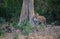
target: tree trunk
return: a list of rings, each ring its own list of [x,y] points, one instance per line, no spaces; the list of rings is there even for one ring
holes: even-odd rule
[[[34,15],[34,0],[29,0],[29,19],[30,17],[29,21],[33,26],[34,24],[34,23],[32,19]]]
[[[24,21],[26,19],[28,19],[31,24],[33,24],[32,18],[34,15],[34,0],[23,0],[22,10],[21,13],[18,25],[20,25],[20,23]]]

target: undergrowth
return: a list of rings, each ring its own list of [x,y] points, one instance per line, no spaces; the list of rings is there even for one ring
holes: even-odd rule
[[[12,24],[13,27],[21,30],[22,34],[25,35],[29,35],[29,34],[32,30],[32,26],[29,22],[28,20],[24,20],[19,26],[16,22]]]

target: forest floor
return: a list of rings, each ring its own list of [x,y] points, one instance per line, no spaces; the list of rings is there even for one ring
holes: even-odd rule
[[[27,36],[22,35],[20,31],[18,29],[11,33],[5,33],[3,37],[1,38],[4,39],[14,39],[14,37],[17,30],[18,35],[18,39],[60,39],[60,26],[55,26],[51,27],[50,25],[43,30],[39,29],[39,26],[38,28],[37,26],[38,30],[39,31],[33,30],[36,31],[31,33]],[[49,28],[49,26],[50,26],[50,27]]]

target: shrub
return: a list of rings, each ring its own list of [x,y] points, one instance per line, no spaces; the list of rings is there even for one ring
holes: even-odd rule
[[[11,27],[18,28],[17,23],[18,22],[13,22],[12,25],[13,26]]]
[[[0,28],[0,36],[3,35],[4,32],[3,29]]]
[[[28,34],[32,31],[32,27],[28,20],[27,19],[25,20],[18,26],[18,22],[17,24],[16,22],[12,23],[12,25],[15,29],[16,28],[20,29],[23,35],[30,35]]]
[[[43,29],[47,26],[45,24],[41,23],[40,28],[41,29]]]
[[[30,24],[28,25],[23,29],[22,33],[25,35],[29,35],[30,31],[31,33],[32,27]]]
[[[0,17],[0,22],[1,24],[5,22],[6,20],[4,18]]]
[[[14,39],[18,39],[18,33],[15,33]]]
[[[22,32],[22,34],[27,35],[29,35],[30,31],[31,33],[32,28],[31,24],[27,21],[29,20],[25,20],[20,24],[19,28]]]

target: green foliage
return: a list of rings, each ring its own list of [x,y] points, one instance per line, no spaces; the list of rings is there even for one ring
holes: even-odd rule
[[[35,12],[36,12],[40,15],[42,15],[46,17],[48,23],[49,22],[50,23],[55,21],[59,21],[60,19],[60,0],[34,0],[34,8]],[[22,5],[23,1],[22,3],[23,0],[3,0],[3,1],[0,7],[0,17],[4,18],[4,19],[9,21],[12,17],[14,20],[14,21],[18,21],[18,20],[20,16],[19,16],[21,11]],[[55,17],[54,15],[55,13]]]
[[[53,26],[55,26],[55,22],[50,24]]]
[[[0,17],[0,21],[1,25],[3,22],[4,24],[6,20],[4,18]]]
[[[45,29],[46,25],[42,23],[40,25],[40,29]]]
[[[11,27],[18,28],[17,23],[18,22],[13,22],[12,25],[13,26]]]
[[[13,27],[21,30],[23,35],[29,35],[30,31],[31,33],[32,27],[28,20],[24,20],[18,27],[18,23],[17,22],[13,22],[12,25]]]
[[[2,36],[4,32],[3,29],[0,28],[0,36]]]
[[[58,22],[60,19],[60,15],[59,17],[60,13],[59,15],[60,11],[60,6],[59,8],[60,4],[60,0],[35,0],[34,4],[35,10],[39,15],[42,15],[46,17],[47,19],[48,24],[49,23],[53,22],[57,20]]]
[[[32,27],[30,24],[26,26],[25,29],[23,29],[22,33],[25,35],[29,35],[30,31],[31,33]]]
[[[2,28],[2,24],[4,24],[6,20],[4,18],[0,17],[0,36],[4,34],[4,30]]]
[[[18,33],[15,33],[14,39],[18,39]]]
[[[0,6],[1,9],[0,10],[1,13],[0,16],[4,18],[9,21],[12,17],[15,21],[19,20],[18,19],[20,14],[22,4],[22,0],[3,0],[2,5],[3,6]],[[15,19],[16,19],[17,20],[15,20]]]
[[[30,23],[29,24],[28,20],[25,20],[20,24],[19,28],[22,32],[22,34],[26,35],[30,35],[29,34],[31,31],[32,27]]]
[[[19,29],[23,30],[27,25],[28,24],[28,20],[25,20],[20,24]]]

